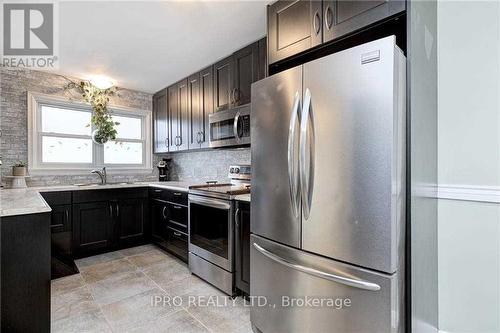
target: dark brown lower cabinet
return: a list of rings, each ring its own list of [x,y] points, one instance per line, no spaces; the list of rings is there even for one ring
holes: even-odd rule
[[[117,220],[118,236],[119,237],[118,241],[120,247],[130,247],[144,242],[148,232],[148,217],[147,200],[142,198],[133,198],[129,199],[125,199],[119,200],[116,209],[115,216]]]
[[[73,253],[77,257],[85,256],[104,251],[110,248],[112,244],[112,231],[114,227],[113,210],[113,204],[107,201],[101,201],[97,202],[81,203],[73,205],[73,243],[74,249]]]
[[[73,215],[73,228],[72,232],[73,256],[78,258],[142,244],[148,241],[150,232],[149,219],[149,213],[147,201],[148,189],[137,188],[139,189],[81,191],[74,192],[72,209]]]
[[[187,196],[186,198],[186,202],[182,202],[182,204],[164,201],[165,200],[153,199],[150,200],[151,232],[151,238],[154,243],[169,252],[175,255],[185,262],[188,260],[188,242],[187,225],[188,221],[187,204]]]
[[[1,262],[0,268],[1,274],[0,278],[1,282],[0,292],[1,332],[50,332],[50,297],[51,263],[51,234],[50,227],[51,213],[47,213],[2,217],[0,226]]]
[[[236,258],[235,269],[235,281],[236,287],[244,293],[249,294],[250,290],[250,203],[238,201],[237,206],[235,224],[235,254]]]

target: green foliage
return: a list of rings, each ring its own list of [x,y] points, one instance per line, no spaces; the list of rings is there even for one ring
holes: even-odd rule
[[[91,105],[93,112],[91,119],[91,123],[97,130],[99,141],[104,143],[109,140],[116,140],[117,132],[115,125],[119,125],[119,123],[112,120],[111,115],[107,107],[111,96],[113,96],[116,92],[116,88],[112,87],[107,89],[100,89],[88,81],[82,81],[79,83],[71,82],[66,87],[66,89],[77,89],[81,94],[83,99]]]

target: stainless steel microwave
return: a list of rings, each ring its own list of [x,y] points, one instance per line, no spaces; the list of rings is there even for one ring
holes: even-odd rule
[[[212,148],[232,146],[250,145],[250,105],[245,105],[237,108],[224,111],[220,111],[209,115],[209,123],[210,127],[209,134],[209,146]]]

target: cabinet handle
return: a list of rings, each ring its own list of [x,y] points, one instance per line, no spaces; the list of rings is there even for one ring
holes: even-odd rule
[[[113,216],[113,213],[112,204],[109,204],[109,210],[110,216]]]
[[[119,206],[120,205],[116,204],[116,216],[118,217],[120,215]]]
[[[176,236],[178,237],[182,236],[182,234],[178,232],[174,231],[173,233],[175,237]]]
[[[179,146],[183,145],[182,144],[182,136],[179,136]]]
[[[239,90],[238,88],[234,88],[233,99],[234,97],[234,102],[235,104],[239,101],[240,97],[239,98],[240,93],[239,95]]]
[[[163,191],[159,189],[155,189],[154,192],[156,193],[160,193]]]
[[[165,141],[165,145],[168,149],[169,145],[169,138],[166,138]]]
[[[203,143],[205,140],[205,136],[204,131],[201,131],[200,134],[200,143]]]
[[[318,11],[316,11],[313,18],[313,28],[316,35],[318,35],[320,31],[320,23],[321,18]]]
[[[176,209],[182,209],[183,207],[175,205],[173,205],[173,208]]]
[[[183,194],[179,192],[173,192],[173,195],[177,196],[181,196]]]
[[[327,30],[330,30],[333,24],[333,14],[332,9],[330,5],[328,5],[325,10],[324,16],[325,26]]]
[[[69,223],[69,212],[66,208],[65,212],[66,220],[67,223]]]
[[[162,215],[164,219],[167,219],[165,212],[167,207],[165,206],[164,206],[162,211]]]
[[[235,103],[235,89],[234,87],[231,91],[230,96],[230,103],[233,104]]]

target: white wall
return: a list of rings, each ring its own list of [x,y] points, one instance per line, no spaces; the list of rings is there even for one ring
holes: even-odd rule
[[[441,190],[452,189],[457,197],[467,199],[466,191],[482,194],[486,186],[500,195],[500,1],[442,1],[438,3],[438,183]],[[438,249],[439,327],[442,332],[500,332],[500,204],[460,200],[438,199]],[[465,186],[466,190],[456,189],[456,185]]]

